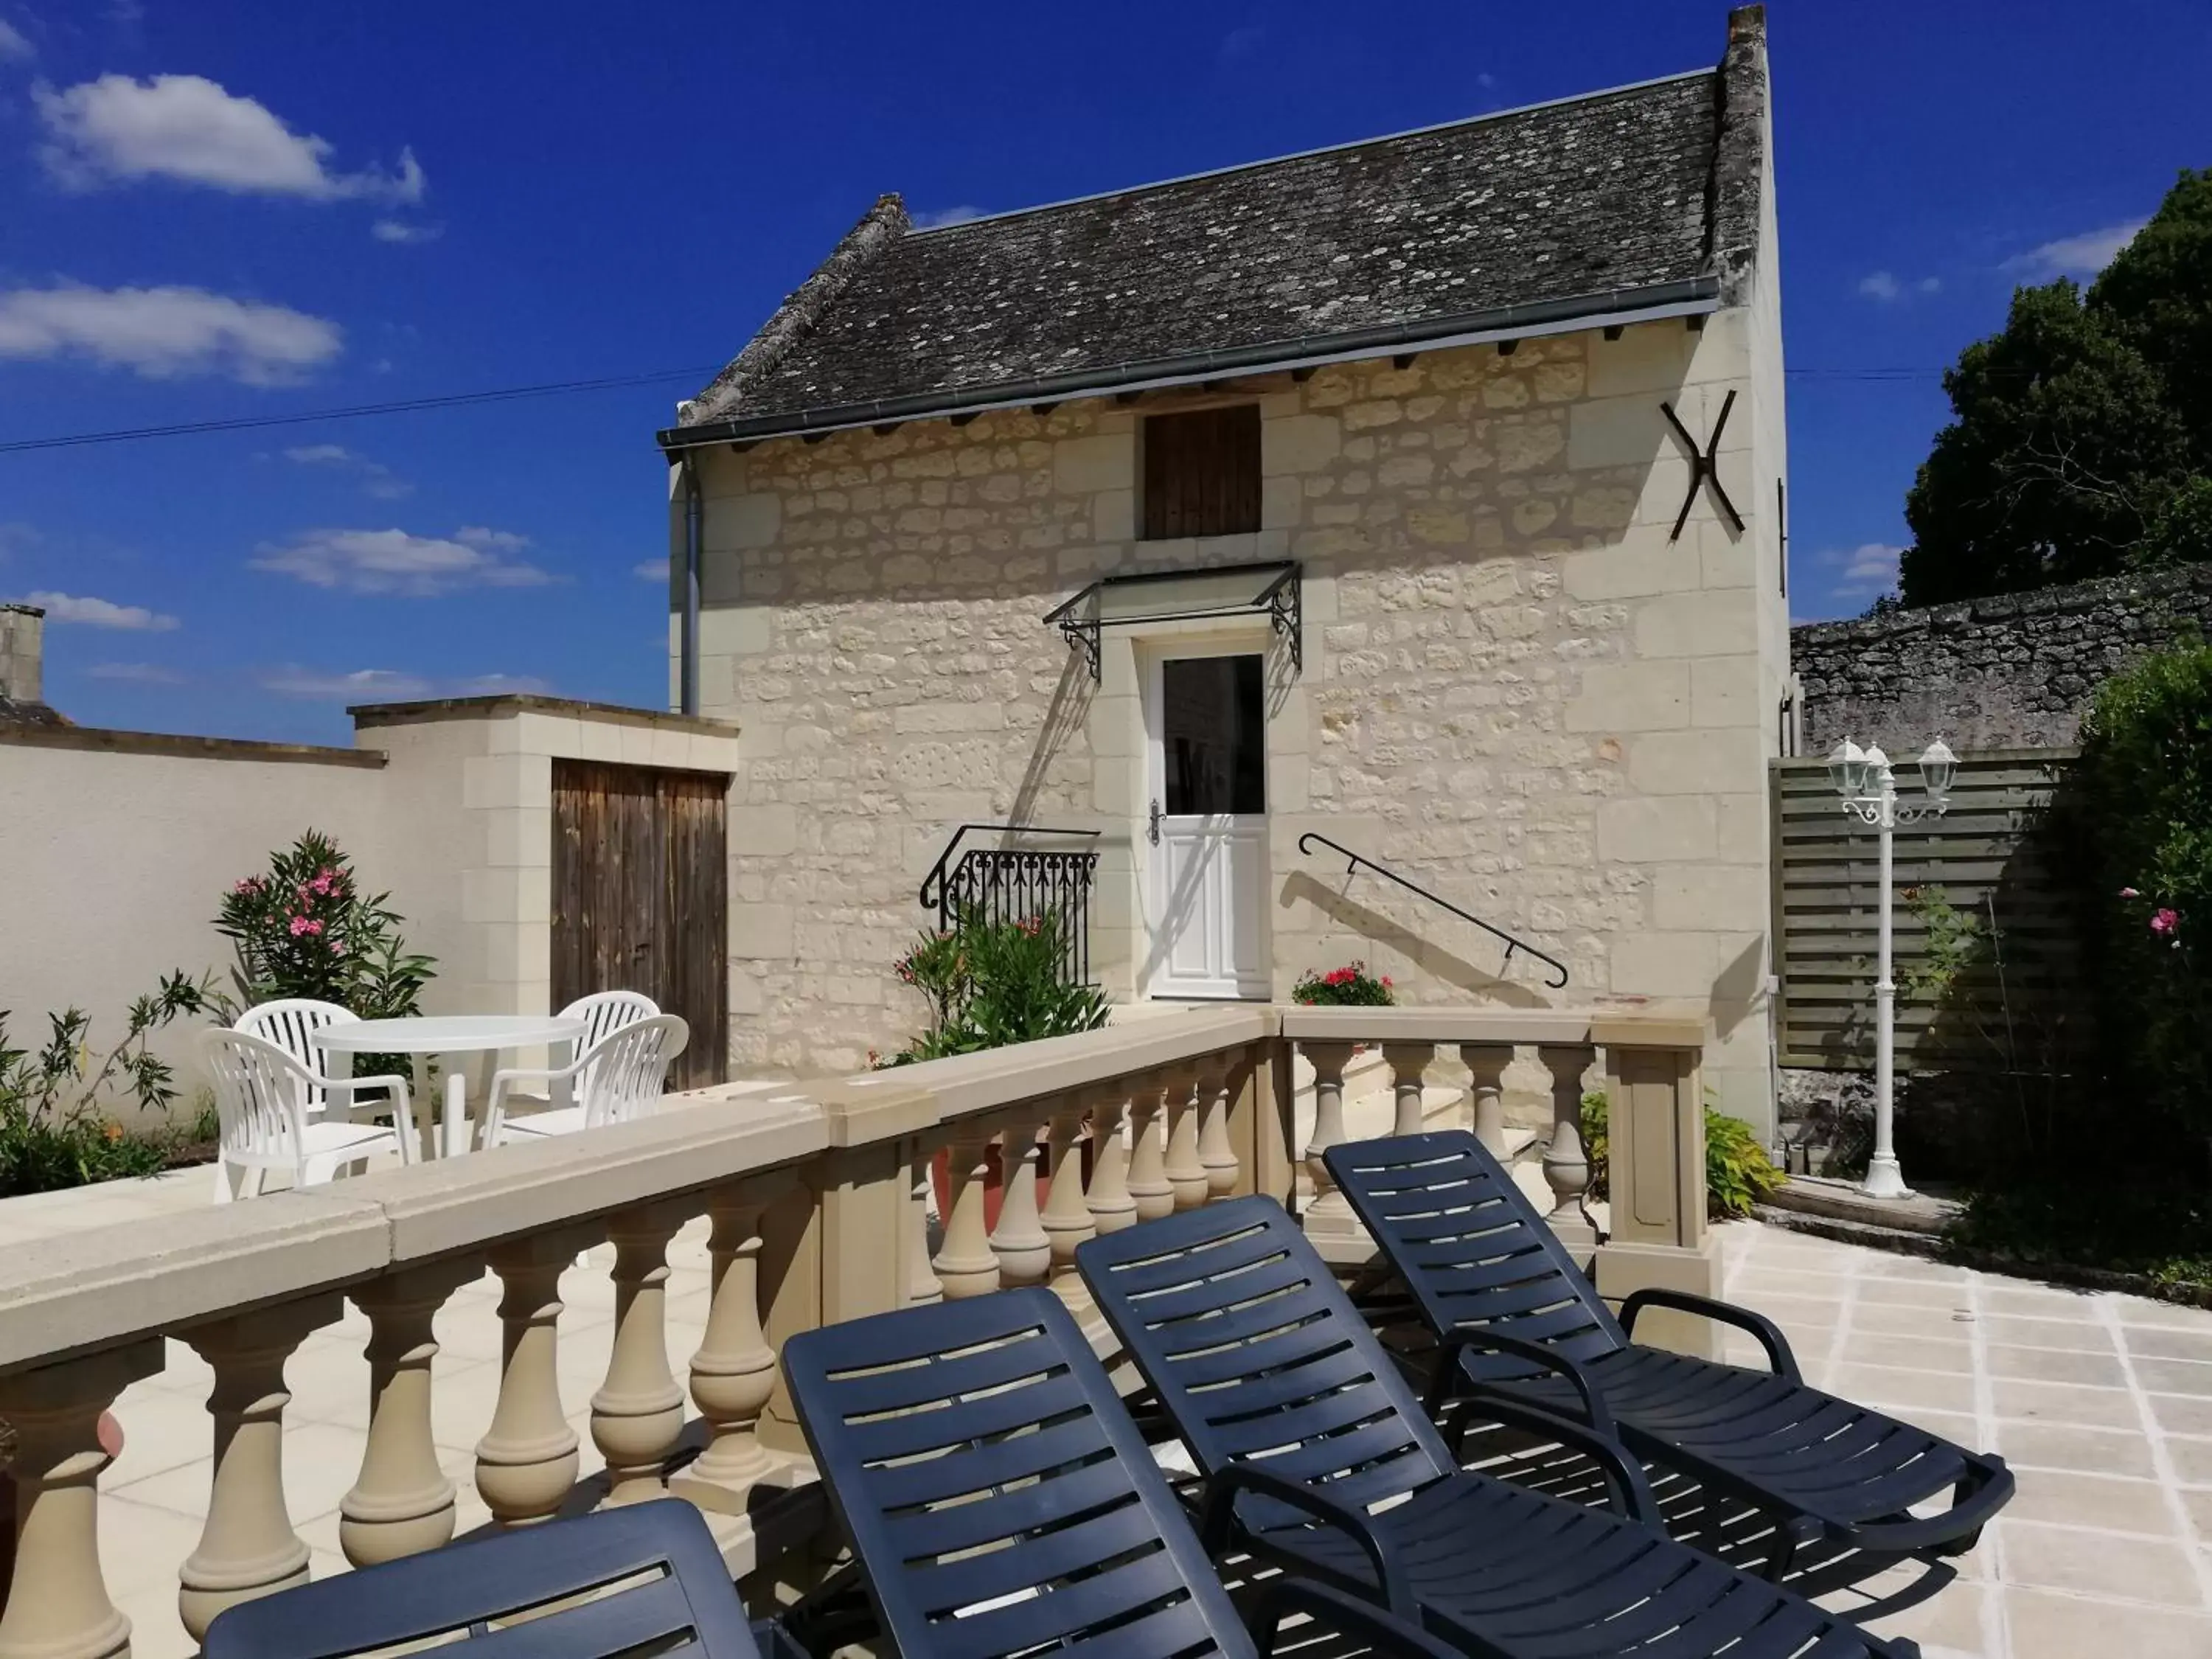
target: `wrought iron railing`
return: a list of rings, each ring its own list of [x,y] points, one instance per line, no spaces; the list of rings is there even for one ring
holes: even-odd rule
[[[1328,848],[1347,859],[1347,873],[1363,866],[1503,941],[1507,947],[1498,971],[1501,979],[1517,952],[1547,964],[1556,976],[1546,981],[1553,989],[1566,986],[1570,975],[1566,966],[1553,957],[1444,899],[1383,866],[1315,832],[1302,834],[1297,844],[1300,853],[1310,855],[1310,842]]]
[[[1068,984],[1090,984],[1089,902],[1098,861],[1097,853],[1085,848],[1013,847],[960,848],[963,838],[974,832],[1097,841],[1100,831],[990,823],[965,823],[956,831],[921,884],[918,900],[926,909],[934,909],[939,928],[950,928],[963,913],[972,913],[992,923],[1048,918],[1054,922],[1061,947],[1062,978]]]

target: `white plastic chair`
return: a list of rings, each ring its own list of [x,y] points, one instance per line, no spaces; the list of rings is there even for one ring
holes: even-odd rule
[[[623,1026],[659,1015],[662,1012],[651,998],[634,991],[611,991],[590,994],[573,1001],[560,1011],[557,1018],[582,1020],[586,1030],[568,1052],[570,1060],[591,1050]],[[510,1091],[508,1104],[534,1113],[550,1109],[566,1109],[575,1104],[575,1079],[556,1076],[545,1093]]]
[[[678,1016],[658,1015],[622,1025],[564,1068],[505,1068],[494,1074],[489,1091],[483,1133],[484,1147],[576,1133],[629,1121],[647,1113],[661,1096],[668,1066],[688,1044],[688,1024]],[[507,1114],[510,1098],[520,1097],[514,1085],[527,1081],[573,1085],[581,1103],[514,1117]]]
[[[313,1033],[327,1026],[358,1022],[359,1017],[341,1005],[310,999],[282,999],[258,1005],[240,1014],[232,1029],[278,1046],[319,1079],[308,1094],[305,1109],[310,1120],[321,1116],[329,1103],[320,1076],[334,1063],[338,1068],[335,1074],[342,1079],[349,1069],[350,1056],[326,1056],[313,1042]]]
[[[323,1076],[307,1068],[276,1043],[238,1030],[217,1028],[203,1032],[199,1040],[203,1059],[214,1080],[220,1125],[216,1202],[258,1195],[270,1170],[288,1170],[296,1188],[331,1181],[337,1170],[389,1150],[404,1163],[416,1162],[418,1152],[406,1079],[392,1074],[346,1079]],[[392,1127],[353,1121],[339,1101],[370,1089],[382,1092],[395,1116]],[[306,1104],[311,1092],[320,1088],[329,1103],[322,1117],[310,1121]]]

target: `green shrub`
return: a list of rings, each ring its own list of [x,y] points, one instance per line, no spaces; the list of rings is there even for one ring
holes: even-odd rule
[[[1741,1218],[1784,1183],[1784,1179],[1748,1126],[1706,1105],[1705,1111],[1707,1212],[1710,1219]],[[1582,1134],[1591,1175],[1589,1195],[1596,1200],[1608,1197],[1608,1097],[1602,1091],[1589,1091],[1583,1097],[1580,1113]]]
[[[2212,1121],[2212,648],[2197,642],[2149,657],[2106,683],[2082,725],[2081,757],[2070,772],[2061,809],[2069,853],[2064,864],[2075,880],[2088,981],[2098,994],[2098,1036],[2105,1072],[2124,1097],[2160,1109],[2172,1124],[2202,1133]]]
[[[2145,1274],[2163,1285],[2212,1285],[2212,1194],[2199,1184],[2157,1180],[2126,1182],[2084,1178],[2079,1173],[2027,1177],[1972,1191],[1961,1212],[1946,1230],[1946,1240],[1962,1248],[1995,1252],[2028,1264],[2084,1266]]]
[[[350,862],[331,838],[311,829],[288,850],[273,854],[267,872],[242,878],[223,896],[215,926],[234,946],[234,984],[245,1006],[291,997],[338,1003],[366,1019],[416,1014],[421,988],[434,975],[434,958],[405,951],[387,893],[362,896]]]
[[[1105,1024],[1109,1006],[1097,987],[1066,983],[1062,977],[1066,952],[1059,921],[1049,915],[1014,921],[993,922],[969,910],[947,932],[924,933],[896,966],[899,979],[921,991],[929,1002],[930,1028],[884,1064],[896,1066],[1094,1029]]]
[[[117,1092],[127,1094],[142,1112],[163,1110],[177,1096],[172,1069],[147,1048],[149,1033],[209,1007],[211,975],[196,981],[179,970],[162,979],[157,991],[132,1003],[123,1038],[102,1055],[90,1047],[90,1019],[77,1008],[49,1016],[49,1040],[37,1051],[9,1047],[5,1012],[0,1012],[0,1196],[25,1194],[156,1173],[167,1164],[173,1137],[133,1135],[107,1116],[104,1107]]]
[[[1323,975],[1309,969],[1295,984],[1292,994],[1293,1001],[1301,1005],[1328,1006],[1376,1006],[1395,1005],[1394,984],[1387,975],[1379,976],[1370,974],[1364,961],[1356,961]]]

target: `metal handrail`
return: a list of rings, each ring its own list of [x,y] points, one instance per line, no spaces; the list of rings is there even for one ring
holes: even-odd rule
[[[1501,978],[1516,951],[1547,964],[1558,975],[1547,982],[1551,988],[1562,988],[1568,983],[1569,973],[1565,965],[1547,953],[1474,915],[1391,870],[1314,831],[1302,834],[1297,846],[1300,854],[1310,855],[1308,842],[1317,842],[1348,859],[1347,875],[1362,866],[1504,941],[1508,948],[1499,970]]]
[[[937,907],[941,900],[944,883],[954,854],[965,835],[971,831],[988,831],[1097,839],[1103,832],[1097,830],[1054,829],[1039,826],[1004,823],[971,823],[960,825],[927,874],[918,893],[918,902],[926,908]]]

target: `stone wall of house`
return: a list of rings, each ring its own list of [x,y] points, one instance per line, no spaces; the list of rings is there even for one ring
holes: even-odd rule
[[[1893,755],[1911,753],[1940,734],[1956,750],[2062,745],[2074,741],[2081,717],[2105,679],[2131,662],[2189,634],[2212,637],[2212,566],[2197,566],[1793,629],[1790,656],[1801,688],[1805,752],[1821,752],[1846,736],[1882,744]]]
[[[1139,673],[1144,642],[1109,631],[1100,684],[1042,617],[1100,575],[1295,557],[1304,566],[1304,672],[1255,620],[1234,637],[1269,651],[1270,923],[1277,995],[1304,969],[1364,957],[1413,1000],[1579,1003],[1631,997],[1712,999],[1723,1035],[1712,1079],[1744,1116],[1771,1121],[1764,1011],[1767,835],[1765,783],[1786,632],[1774,570],[1773,479],[1754,477],[1749,315],[1734,310],[1693,331],[1682,321],[1431,353],[1279,377],[1229,400],[1261,404],[1264,514],[1258,534],[1170,542],[1135,540],[1140,416],[1205,399],[1088,402],[705,454],[702,712],[738,722],[743,763],[732,810],[733,1031],[739,1072],[838,1070],[900,1046],[924,1014],[891,968],[921,921],[915,889],[948,836],[963,821],[1017,821],[1104,830],[1093,954],[1109,989],[1131,995],[1140,972],[1145,790]],[[1574,979],[1556,993],[1476,930],[1295,846],[1317,829],[1561,957]],[[1718,450],[1721,480],[1748,523],[1739,534],[1701,490],[1679,542],[1668,539],[1691,471],[1659,409],[1666,400],[1702,442],[1731,389],[1739,399]]]

